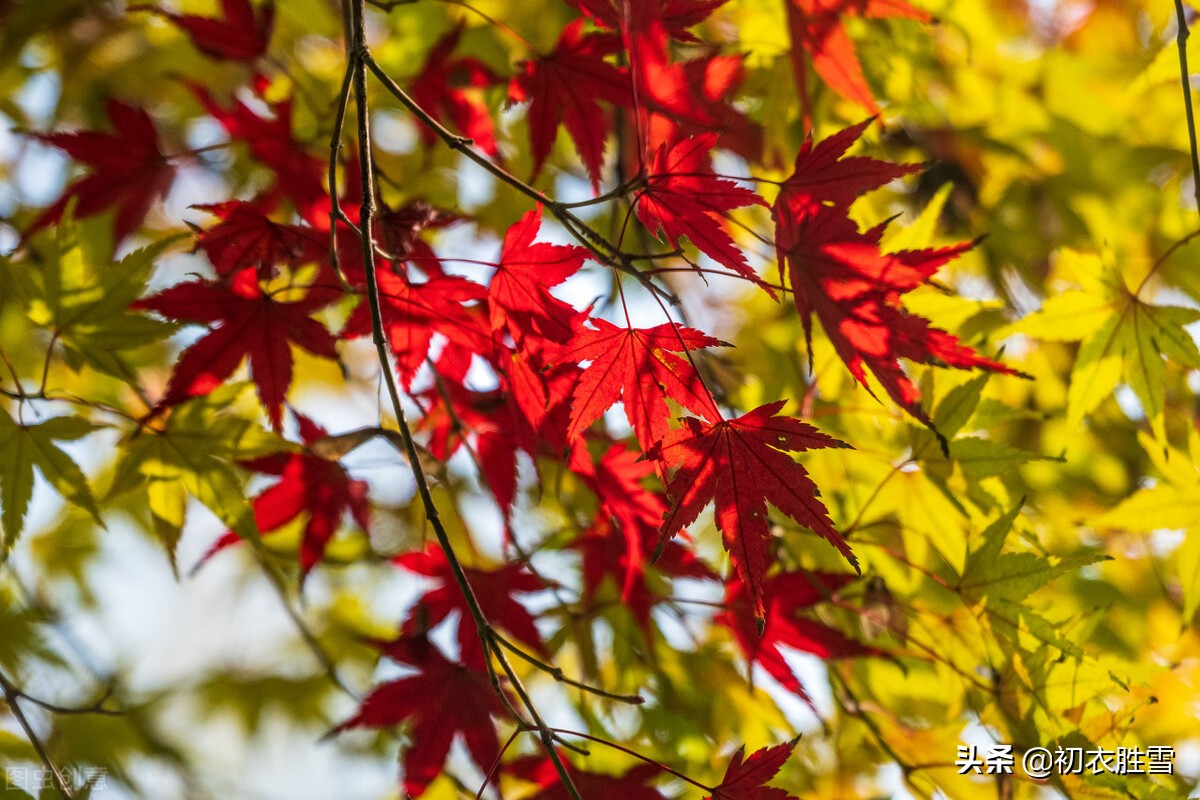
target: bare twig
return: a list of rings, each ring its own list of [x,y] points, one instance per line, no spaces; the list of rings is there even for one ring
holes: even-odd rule
[[[1181,79],[1188,130],[1193,178],[1193,195],[1196,200],[1198,208],[1200,208],[1200,156],[1197,151],[1197,137],[1191,93],[1190,78],[1186,50],[1186,43],[1190,33],[1182,0],[1175,0],[1175,5],[1178,29],[1176,38],[1181,72]]]
[[[75,794],[63,771],[52,759],[40,738],[34,730],[29,720],[20,705],[20,699],[24,696],[9,680],[6,676],[0,673],[0,687],[3,691],[5,701],[45,768],[51,773],[56,787],[62,797],[73,800]]]
[[[554,745],[554,733],[542,719],[502,648],[494,638],[494,632],[469,581],[440,517],[410,429],[391,367],[391,360],[384,331],[376,270],[373,222],[376,210],[371,141],[371,132],[366,79],[368,66],[385,81],[391,82],[374,63],[368,49],[366,37],[365,0],[352,0],[353,42],[347,71],[353,73],[362,195],[359,215],[360,235],[373,339],[384,383],[427,519],[446,557],[455,581],[465,599],[482,644],[490,668],[492,655],[504,672],[530,719],[569,796],[574,800],[582,798]],[[465,140],[451,136],[459,148],[472,152]],[[505,696],[493,674],[494,685],[501,697]],[[410,107],[417,113],[418,106],[409,99]],[[400,95],[407,96],[391,81]]]
[[[521,649],[497,632],[493,631],[492,635],[498,643],[538,669],[550,675],[556,680],[584,691],[604,698],[633,705],[642,705],[646,700],[641,695],[625,695],[612,693],[600,688],[567,677],[561,668],[544,662]]]

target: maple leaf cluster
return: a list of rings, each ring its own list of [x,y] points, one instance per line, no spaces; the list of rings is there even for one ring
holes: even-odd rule
[[[178,358],[145,425],[229,382],[244,363],[271,428],[284,431],[296,349],[338,362],[352,340],[383,335],[401,388],[421,411],[414,427],[426,452],[442,463],[462,452],[472,459],[512,534],[523,462],[559,461],[595,499],[595,511],[566,546],[581,560],[580,604],[592,607],[608,581],[644,632],[674,579],[718,580],[718,573],[692,551],[686,531],[709,505],[732,566],[721,623],[747,657],[805,700],[804,689],[782,658],[781,645],[833,659],[878,653],[802,613],[853,581],[853,575],[777,570],[770,508],[826,541],[857,571],[860,566],[796,454],[849,445],[784,412],[785,399],[737,413],[701,369],[708,351],[728,344],[670,319],[647,327],[570,304],[556,291],[605,252],[549,241],[542,206],[528,210],[508,228],[486,279],[451,271],[426,237],[462,217],[416,200],[397,208],[384,207],[368,232],[381,250],[372,277],[359,245],[363,218],[326,180],[326,163],[293,133],[291,98],[267,102],[264,79],[253,72],[242,95],[220,100],[198,82],[187,84],[193,98],[269,178],[255,197],[201,206],[217,220],[196,230],[196,249],[210,261],[215,277],[189,279],[133,303],[132,309],[208,327]],[[883,226],[861,232],[848,215],[855,198],[917,168],[846,154],[869,121],[802,148],[772,203],[746,182],[716,173],[711,154],[719,148],[752,160],[762,155],[761,130],[735,103],[743,57],[712,52],[678,61],[676,43],[700,43],[691,30],[720,7],[723,0],[569,0],[582,15],[567,25],[551,53],[519,62],[509,79],[460,49],[465,26],[459,24],[433,45],[409,87],[411,98],[433,119],[450,124],[487,157],[501,157],[487,90],[506,83],[509,103],[525,103],[534,177],[548,160],[560,125],[572,139],[594,190],[605,177],[605,150],[621,115],[632,121],[631,145],[617,157],[636,166],[629,218],[680,254],[687,245],[728,272],[772,293],[732,234],[731,213],[770,207],[780,272],[809,335],[814,314],[849,371],[866,387],[868,369],[891,398],[917,420],[933,425],[899,359],[1013,373],[902,307],[899,300],[972,244],[886,254],[879,245]],[[476,765],[487,771],[500,755],[494,717],[506,712],[488,677],[489,657],[450,563],[440,549],[397,556],[396,566],[434,582],[381,651],[416,673],[380,686],[339,729],[407,724],[411,743],[404,755],[405,792],[418,797],[440,771],[454,736],[461,734]],[[77,217],[113,209],[116,241],[133,235],[172,183],[174,170],[148,112],[113,100],[106,109],[114,131],[41,136],[92,169],[31,225],[35,230],[60,220],[73,196]],[[258,531],[268,535],[299,519],[304,524],[298,561],[302,577],[316,567],[347,516],[367,531],[371,521],[366,485],[315,446],[330,435],[297,411],[300,440],[291,451],[242,461],[247,469],[279,479],[252,501]],[[833,88],[873,107],[839,19],[842,13],[919,15],[903,4],[794,2],[788,4],[791,31]],[[220,18],[158,12],[213,58],[254,65],[269,47],[274,5],[225,0]],[[464,570],[485,616],[537,656],[551,656],[535,617],[518,598],[551,588],[527,564]],[[712,798],[784,799],[787,793],[764,787],[793,748],[785,745],[734,758]],[[648,782],[657,770],[643,764],[618,777],[576,772],[586,796],[662,797]],[[541,800],[566,796],[544,760],[528,757],[505,767],[511,775],[537,785]],[[457,660],[450,659],[425,634],[456,619]],[[615,440],[601,421],[619,403],[633,432],[630,440]],[[344,196],[359,196],[356,162],[370,153],[350,153]],[[378,331],[367,291],[378,285]],[[213,551],[239,541],[232,532]]]

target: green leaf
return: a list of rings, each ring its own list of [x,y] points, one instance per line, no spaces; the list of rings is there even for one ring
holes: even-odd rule
[[[990,525],[984,532],[982,546],[970,553],[957,587],[966,599],[977,602],[985,599],[990,603],[998,599],[1015,603],[1021,601],[1029,594],[1068,572],[1099,561],[1108,560],[1107,556],[1088,553],[1057,558],[1026,552],[1005,554],[1001,552],[1021,505],[1017,505]]]
[[[968,421],[979,404],[982,391],[988,380],[989,374],[985,373],[974,377],[949,391],[938,404],[932,416],[935,428],[950,440]]]
[[[1056,264],[1084,288],[1048,298],[1040,310],[1013,325],[1010,330],[1047,340],[1082,341],[1071,375],[1067,401],[1067,426],[1074,429],[1107,398],[1122,380],[1135,392],[1158,442],[1166,443],[1164,411],[1166,371],[1164,358],[1191,369],[1200,368],[1200,350],[1183,327],[1200,319],[1200,311],[1177,306],[1156,306],[1141,299],[1142,286],[1130,291],[1114,265],[1102,263],[1100,258],[1065,251]]]
[[[32,287],[28,313],[33,322],[52,329],[63,345],[68,365],[77,370],[84,364],[123,380],[131,381],[134,374],[120,353],[162,340],[177,330],[175,325],[127,310],[130,304],[142,295],[158,258],[183,237],[170,237],[133,252],[112,265],[104,254],[107,250],[87,245],[95,240],[96,228],[104,220],[89,220],[78,224],[67,221],[60,223],[54,243],[43,248],[44,262],[41,287]]]
[[[87,512],[102,525],[96,504],[84,475],[76,463],[52,442],[80,439],[96,427],[79,417],[57,417],[35,425],[20,425],[0,408],[0,452],[5,455],[0,461],[0,522],[3,528],[5,550],[15,542],[21,531],[33,488],[35,465],[46,481],[52,485],[64,499]]]
[[[207,396],[190,400],[171,409],[164,429],[141,429],[128,443],[126,453],[110,491],[114,495],[137,489],[145,491],[154,529],[174,567],[174,551],[184,524],[188,497],[195,497],[233,530],[245,538],[257,537],[258,533],[250,503],[246,499],[242,481],[234,469],[234,462],[288,450],[291,445],[252,422],[232,414],[229,407],[249,388],[246,383],[223,386]]]

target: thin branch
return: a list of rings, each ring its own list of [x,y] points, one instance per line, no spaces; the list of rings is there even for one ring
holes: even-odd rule
[[[582,738],[623,753],[646,763],[652,765],[673,776],[705,791],[711,793],[715,791],[715,787],[706,785],[672,768],[630,749],[616,743],[586,733],[562,729],[554,729],[555,733]]]
[[[61,795],[69,800],[73,800],[75,794],[63,771],[52,759],[41,740],[35,731],[19,703],[22,693],[10,682],[6,676],[0,673],[0,687],[3,691],[4,699],[42,763],[53,777],[56,787]]]
[[[428,122],[436,123],[377,67],[368,50],[366,35],[365,0],[352,0],[353,43],[348,71],[352,72],[355,96],[361,184],[362,190],[359,225],[373,339],[384,383],[408,457],[410,467],[428,521],[448,562],[455,581],[465,600],[483,646],[485,656],[493,654],[508,678],[530,717],[568,795],[574,800],[583,800],[553,743],[553,733],[541,718],[500,645],[492,637],[493,632],[441,520],[407,420],[393,373],[383,325],[379,288],[377,284],[373,222],[376,209],[367,85],[368,66],[416,113],[421,113]],[[466,142],[441,128],[460,149],[473,152]]]
[[[351,62],[346,71],[340,91],[331,137],[328,170],[329,193],[331,204],[330,235],[330,262],[334,270],[344,281],[339,264],[337,242],[337,228],[339,220],[351,225],[341,208],[337,185],[337,167],[346,113],[350,94],[354,63],[354,56],[350,55]]]
[[[499,752],[485,776],[483,781],[475,796],[475,800],[481,800],[485,791],[495,776],[502,762],[503,757],[519,735],[528,729],[522,726],[517,726],[509,737]]]
[[[380,66],[365,48],[360,56],[388,91],[450,148],[469,158],[495,177],[544,206],[597,260],[631,275],[657,296],[664,294],[673,305],[678,305],[678,300],[632,266],[630,255],[621,251],[564,205],[509,172],[475,149],[471,139],[454,134],[409,96]]]
[[[1200,235],[1200,228],[1186,235],[1172,244],[1155,262],[1140,283],[1133,293],[1133,297],[1139,299],[1142,290],[1156,272],[1176,251],[1193,240]]]
[[[1192,171],[1194,184],[1193,195],[1196,200],[1198,209],[1200,209],[1200,156],[1197,151],[1197,137],[1191,93],[1190,78],[1186,50],[1186,43],[1190,33],[1182,0],[1175,0],[1175,5],[1178,29],[1176,38],[1181,72],[1181,80],[1189,138]]]
[[[95,714],[107,716],[121,716],[125,713],[120,710],[104,708],[103,703],[110,698],[115,687],[109,685],[98,699],[87,705],[81,706],[63,706],[46,701],[31,695],[15,686],[12,687],[14,693],[18,698],[29,702],[57,715],[80,715]]]
[[[544,662],[523,650],[497,632],[493,631],[492,635],[497,642],[524,660],[540,670],[552,676],[556,681],[561,682],[592,694],[608,699],[632,705],[640,705],[645,703],[645,699],[639,695],[626,695],[613,693],[597,687],[567,677],[561,668]]]

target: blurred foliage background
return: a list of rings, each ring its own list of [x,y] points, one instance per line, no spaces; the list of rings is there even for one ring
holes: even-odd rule
[[[879,649],[878,656],[829,661],[786,649],[812,707],[748,662],[730,630],[713,620],[724,600],[719,583],[653,574],[653,624],[641,625],[612,577],[586,591],[572,543],[595,508],[583,483],[552,461],[523,464],[518,539],[556,590],[526,597],[558,666],[618,692],[645,692],[640,708],[594,700],[520,663],[540,707],[555,724],[615,740],[712,786],[739,745],[750,751],[803,735],[775,784],[801,798],[948,797],[1185,797],[1200,780],[1200,650],[1195,615],[1200,599],[1200,358],[1193,340],[1200,313],[1199,244],[1185,238],[1198,228],[1170,2],[1125,0],[918,0],[936,22],[843,16],[882,116],[861,151],[928,168],[856,203],[853,214],[866,226],[899,214],[884,242],[893,250],[987,238],[906,299],[908,307],[1031,376],[1030,381],[909,365],[940,430],[952,439],[948,458],[925,427],[858,387],[818,330],[810,374],[803,330],[793,309],[740,282],[668,274],[693,323],[736,345],[707,364],[727,397],[744,409],[777,399],[856,449],[809,452],[803,459],[867,576],[799,614]],[[164,388],[176,355],[198,332],[125,311],[130,300],[213,268],[189,247],[187,224],[211,224],[197,204],[253,195],[266,181],[261,167],[206,114],[188,83],[199,82],[220,102],[247,96],[247,66],[212,60],[160,15],[101,0],[0,1],[0,253],[0,443],[16,447],[5,426],[31,426],[44,445],[27,517],[6,525],[0,579],[0,675],[32,699],[22,705],[56,763],[103,778],[93,797],[398,798],[396,758],[406,731],[354,732],[319,742],[372,684],[397,674],[366,640],[391,638],[406,610],[430,584],[389,562],[427,538],[406,466],[380,441],[353,451],[342,463],[371,488],[371,534],[347,523],[301,591],[295,560],[302,520],[254,547],[222,551],[193,574],[192,567],[268,483],[236,463],[286,446],[267,429],[247,383],[223,388],[169,422],[204,467],[159,460],[150,484],[137,421]],[[108,214],[23,235],[79,169],[31,132],[111,129],[105,105],[113,97],[150,112],[180,177],[137,234],[116,247]],[[491,259],[528,200],[443,146],[423,147],[418,126],[385,92],[372,90],[383,200],[393,208],[415,198],[471,218],[428,238],[441,256]],[[461,23],[460,50],[508,77],[533,46],[548,52],[575,11],[561,2],[421,0],[370,13],[370,39],[380,65],[403,84],[417,74],[435,41]],[[765,130],[761,178],[783,180],[805,135],[783,2],[730,0],[698,28],[706,44],[747,57],[736,105]],[[340,6],[332,0],[280,2],[268,52],[259,61],[267,103],[291,97],[293,139],[323,159],[344,67]],[[1175,747],[1175,775],[974,776],[958,774],[958,746],[994,742],[1030,747]],[[383,421],[369,342],[347,343],[340,364],[297,353],[290,404],[336,432]],[[467,459],[452,460],[436,491],[467,562],[483,570],[505,559],[499,514]],[[42,766],[18,720],[0,704],[0,758],[7,796],[57,797],[54,788],[20,784]],[[521,177],[532,172],[524,110],[499,85],[478,90],[494,117],[506,169]],[[784,519],[777,528],[780,560],[787,568],[842,571],[838,556]],[[809,73],[813,122],[818,140],[868,115]],[[564,135],[536,184],[566,199],[588,198],[587,179]],[[424,797],[473,798],[483,776],[456,744],[446,771]],[[578,306],[616,296],[611,275],[593,264],[563,291]],[[692,546],[715,571],[729,569],[716,532],[701,518]],[[595,746],[583,769],[620,775],[635,764],[623,753]],[[769,249],[740,229],[736,236],[772,277]],[[665,773],[654,784],[668,797],[701,795]],[[213,15],[217,4],[195,0],[169,4],[170,10]],[[530,783],[505,776],[504,797],[534,797]],[[767,213],[743,208],[746,230],[767,230]],[[9,490],[25,473],[0,449]],[[594,213],[594,225],[618,230],[622,214]],[[745,173],[746,163],[722,153],[719,171]],[[335,329],[349,308],[323,311]],[[533,740],[513,746],[512,756],[536,752]]]

